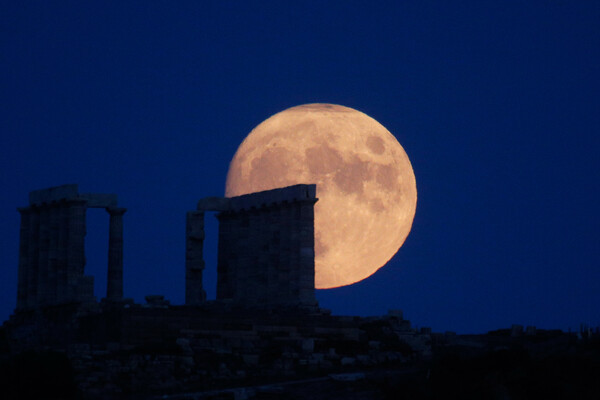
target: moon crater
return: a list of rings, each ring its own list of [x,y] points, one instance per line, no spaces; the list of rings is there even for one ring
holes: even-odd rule
[[[368,148],[374,153],[379,155],[384,153],[385,149],[385,146],[382,139],[376,136],[369,136],[366,143]]]
[[[308,148],[305,152],[307,165],[311,173],[322,175],[328,175],[336,172],[344,166],[344,162],[340,153],[326,145],[314,147]]]

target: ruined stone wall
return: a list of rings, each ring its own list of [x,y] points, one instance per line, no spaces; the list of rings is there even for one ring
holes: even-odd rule
[[[203,287],[203,272],[205,265],[203,257],[204,227],[204,211],[189,211],[186,216],[186,273],[185,280],[186,284],[185,293],[185,304],[195,306],[203,303],[206,299],[206,293]]]
[[[93,290],[94,277],[84,275],[85,259],[86,208],[95,207],[104,208],[110,213],[109,236],[108,299],[114,300],[122,298],[123,293],[122,286],[122,216],[126,210],[118,207],[116,195],[106,194],[79,194],[77,185],[65,185],[31,192],[29,196],[29,206],[17,209],[21,215],[17,304],[17,311],[29,310],[47,306],[76,302],[95,302]]]
[[[249,306],[267,307],[274,306],[312,306],[316,304],[314,290],[314,207],[316,200],[316,185],[297,185],[289,187],[235,197],[230,199],[229,209],[218,214],[219,224],[217,300],[230,300]]]

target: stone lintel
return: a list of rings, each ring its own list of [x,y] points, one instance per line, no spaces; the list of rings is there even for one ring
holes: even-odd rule
[[[207,198],[200,199],[197,204],[197,210],[202,211],[228,211],[230,208],[230,199],[223,197],[205,197]]]
[[[316,184],[298,184],[296,185],[248,194],[230,198],[230,209],[233,211],[240,211],[246,209],[265,207],[275,204],[279,204],[284,202],[307,201],[316,202]]]
[[[79,198],[87,201],[87,208],[113,208],[117,206],[117,194],[106,194],[86,193],[82,193],[84,194],[79,194]]]
[[[104,194],[88,193],[78,194],[78,184],[68,184],[29,192],[29,202],[31,206],[36,206],[49,205],[53,203],[57,203],[63,201],[78,201],[78,200],[87,202],[86,207],[91,208],[111,208],[117,206],[117,194]]]
[[[63,185],[40,190],[36,190],[29,193],[29,201],[31,205],[39,205],[45,203],[50,203],[56,201],[67,199],[73,199],[77,198],[78,194],[78,184],[66,184],[68,185]]]

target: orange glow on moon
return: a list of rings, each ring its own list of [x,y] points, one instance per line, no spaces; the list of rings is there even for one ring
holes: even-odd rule
[[[226,185],[226,196],[230,197],[302,183],[307,184],[316,183],[318,201],[315,206],[315,286],[319,289],[332,288],[351,284],[367,278],[387,263],[401,247],[410,231],[415,213],[417,197],[415,176],[410,162],[403,148],[389,131],[371,117],[354,109],[332,104],[308,104],[290,108],[272,116],[257,126],[240,145],[230,164]]]

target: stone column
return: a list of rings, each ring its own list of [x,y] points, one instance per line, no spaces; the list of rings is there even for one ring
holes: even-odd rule
[[[292,264],[293,263],[292,246],[293,240],[292,238],[293,234],[292,230],[293,222],[293,211],[289,202],[277,203],[279,211],[279,221],[278,223],[280,231],[279,252],[279,258],[280,270],[283,276],[288,277],[284,279],[287,295],[285,300],[288,300],[294,296],[295,284],[295,271]]]
[[[127,210],[123,208],[110,207],[105,210],[110,214],[109,231],[108,269],[107,282],[107,293],[106,298],[110,301],[117,301],[122,300],[123,296],[123,223],[122,219],[123,215]]]
[[[86,260],[85,255],[86,216],[86,208],[87,202],[84,200],[72,200],[68,202],[69,213],[68,222],[68,244],[67,267],[67,273],[68,297],[70,301],[81,301],[81,296],[86,296],[79,290],[79,286],[82,282]]]
[[[48,305],[49,297],[49,284],[48,280],[49,276],[49,241],[50,235],[49,212],[49,205],[44,205],[40,207],[39,230],[39,243],[38,276],[37,282],[38,306],[43,306]]]
[[[48,209],[48,248],[47,281],[46,285],[47,287],[47,302],[52,305],[57,303],[57,294],[58,278],[57,274],[58,250],[58,238],[60,214],[59,208],[57,204],[52,204]]]
[[[248,219],[248,225],[244,229],[244,238],[242,241],[241,253],[244,255],[242,267],[237,271],[238,275],[237,280],[239,284],[236,290],[236,301],[242,301],[248,304],[258,304],[264,301],[266,284],[267,284],[265,276],[267,272],[260,264],[261,245],[260,214],[260,210],[253,207],[248,210],[243,211],[246,215]]]
[[[279,244],[278,210],[275,206],[271,205],[265,209],[263,214],[264,220],[260,223],[264,226],[265,254],[266,260],[265,265],[268,272],[267,291],[269,299],[279,294],[280,282],[286,282],[287,277],[280,267],[279,260],[279,254],[278,250]]]
[[[315,266],[314,237],[314,205],[318,199],[309,199],[299,202],[299,207],[300,214],[298,224],[299,238],[298,242],[299,246],[298,250],[299,256],[298,282],[299,284],[299,299],[302,304],[309,305],[316,305],[315,290]]]
[[[69,236],[69,209],[63,201],[58,208],[59,218],[58,216],[57,239],[58,242],[56,270],[57,277],[56,298],[57,303],[64,303],[69,300],[68,271],[68,248],[69,244],[68,240]]]
[[[30,221],[31,208],[27,207],[18,209],[21,215],[20,234],[19,256],[18,275],[17,298],[17,311],[27,307],[28,289],[28,281],[31,270],[31,264],[29,258]]]
[[[204,230],[204,211],[189,211],[186,216],[186,255],[185,264],[186,270],[185,277],[186,283],[185,290],[185,305],[198,305],[202,303],[206,300],[206,293],[203,287],[203,271],[205,267],[203,256],[203,243],[205,235]]]
[[[217,300],[232,299],[234,290],[234,272],[237,262],[238,254],[232,250],[233,244],[237,242],[239,231],[235,229],[232,212],[223,212],[216,215],[219,222],[218,235],[218,248],[217,271]]]
[[[229,271],[230,283],[231,297],[234,301],[239,302],[246,292],[254,287],[254,282],[249,280],[251,272],[252,257],[253,253],[251,247],[251,234],[250,211],[246,209],[235,211],[231,214],[231,241],[230,245],[232,250],[228,250],[236,255],[230,265]]]
[[[38,306],[38,289],[39,259],[39,209],[36,207],[30,207],[29,224],[28,253],[28,263],[29,265],[27,277],[27,294],[25,302],[27,308],[34,308]]]

